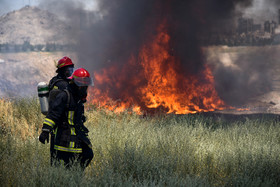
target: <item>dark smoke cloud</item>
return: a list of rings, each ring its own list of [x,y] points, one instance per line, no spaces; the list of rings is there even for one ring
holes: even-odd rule
[[[255,23],[262,24],[267,20],[272,21],[272,20],[276,21],[275,18],[277,19],[278,10],[280,7],[280,1],[278,0],[254,0],[253,5],[249,8],[244,11],[244,17],[249,18],[253,18]]]
[[[49,0],[51,1],[43,1],[40,6],[52,11],[63,16],[74,29],[74,31],[70,37],[75,38],[81,43],[79,54],[83,64],[88,64],[91,69],[98,69],[116,62],[120,65],[126,62],[129,57],[133,54],[137,54],[142,44],[148,40],[152,35],[156,33],[157,26],[161,23],[163,19],[167,20],[172,40],[171,46],[174,52],[174,55],[178,55],[185,65],[195,71],[204,63],[201,57],[199,37],[217,26],[222,30],[232,26],[229,22],[226,26],[224,23],[232,19],[236,4],[242,7],[250,6],[253,0],[230,0],[226,1],[220,0],[193,0],[189,1],[177,0],[173,1],[169,0],[159,1],[161,0],[115,0],[117,1],[103,0],[99,0],[100,13],[104,15],[103,19],[98,19],[99,17],[95,14],[84,11],[85,5],[81,2],[65,0],[57,1]],[[83,27],[84,24],[89,22],[90,19],[92,24]],[[94,59],[94,64],[91,63]]]
[[[220,0],[194,0],[192,1],[172,1],[171,6],[169,9],[169,23],[171,36],[173,44],[174,52],[175,56],[179,56],[184,66],[192,71],[196,71],[200,69],[205,62],[203,59],[203,55],[200,50],[201,46],[201,37],[209,35],[214,28],[216,32],[224,32],[231,29],[233,25],[231,20],[233,19],[236,4],[243,6],[247,6],[251,5],[251,1],[235,0],[230,0],[226,1]]]
[[[215,81],[216,85],[216,89],[220,95],[221,98],[227,103],[234,106],[239,106],[245,103],[251,102],[255,99],[255,97],[268,92],[273,89],[272,79],[274,75],[272,66],[276,68],[278,55],[277,48],[265,47],[253,47],[249,48],[239,47],[231,49],[227,49],[229,56],[235,56],[234,62],[230,66],[222,64],[219,60],[209,63],[216,63],[216,68],[214,71]],[[218,56],[222,54],[222,53],[216,55]],[[226,59],[230,61],[230,59]]]
[[[100,5],[101,11],[107,12],[103,19],[99,22],[91,26],[85,33],[81,39],[84,46],[80,46],[80,56],[86,64],[90,64],[90,67],[97,68],[104,67],[104,65],[112,65],[109,63],[116,63],[120,66],[127,61],[130,56],[139,52],[139,48],[156,33],[156,29],[163,19],[167,20],[168,29],[172,40],[171,45],[174,55],[179,58],[188,71],[195,72],[201,69],[204,63],[200,48],[201,44],[200,38],[218,25],[221,31],[233,26],[230,21],[227,25],[223,24],[232,18],[237,3],[241,6],[249,6],[253,2],[250,0],[230,0],[226,1],[222,0],[195,0],[187,1],[179,0],[173,1],[167,0],[163,1],[155,0],[138,0],[134,1],[128,0],[118,0],[113,2],[108,0],[101,0]],[[93,59],[87,60],[89,54]],[[91,64],[94,58],[95,63]]]
[[[112,2],[112,1],[105,0],[100,2],[101,11],[106,12],[103,19],[89,27],[85,32],[81,38],[82,42],[81,43],[86,45],[80,47],[80,52],[79,52],[81,60],[87,64],[89,64],[89,68],[94,68],[94,70],[115,64],[120,67],[127,62],[131,55],[136,55],[139,51],[139,47],[147,40],[147,36],[150,33],[155,32],[155,27],[157,23],[158,15],[153,11],[155,2],[150,0],[132,1],[128,0],[116,1]],[[147,27],[148,21],[150,26]],[[89,54],[91,58],[87,58]]]
[[[72,32],[71,38],[76,38],[79,45],[78,50],[79,66],[85,67],[91,71],[98,71],[104,68],[115,67],[118,73],[123,73],[122,68],[132,56],[138,57],[139,51],[144,44],[156,35],[158,26],[165,20],[167,24],[166,28],[171,38],[170,47],[170,54],[174,55],[181,63],[179,69],[180,73],[187,75],[191,74],[195,74],[199,75],[206,61],[202,48],[204,39],[211,35],[213,31],[222,33],[232,32],[235,20],[242,10],[253,5],[253,0],[146,0],[99,0],[99,6],[100,8],[98,13],[90,13],[84,10],[84,5],[77,3],[71,3],[65,0],[63,1],[56,1],[54,8],[53,1],[49,1],[45,6],[64,14],[76,32]],[[247,54],[240,55],[236,61],[239,70],[232,69],[224,66],[218,61],[214,72],[217,90],[220,96],[228,103],[233,105],[244,103],[247,99],[270,89],[271,89],[270,80],[269,65],[263,63],[270,54],[266,56],[262,56],[260,51],[254,51]],[[123,80],[121,89],[135,90],[136,88],[128,84],[130,78],[135,78],[134,76],[141,68],[136,65],[130,68],[127,75],[123,76],[128,80]],[[115,94],[112,98],[118,98],[119,91],[112,86],[111,92]],[[118,74],[110,76],[113,86],[115,78]],[[278,0],[269,0],[275,4],[280,4]],[[239,7],[238,12],[235,8]]]
[[[278,0],[269,0],[267,1],[272,3],[272,5],[280,5],[280,1]]]

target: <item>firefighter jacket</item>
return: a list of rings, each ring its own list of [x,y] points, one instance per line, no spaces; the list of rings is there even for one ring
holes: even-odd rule
[[[65,90],[68,85],[68,83],[69,81],[61,75],[59,74],[58,74],[52,78],[49,82],[49,90],[56,89]]]
[[[60,90],[64,90],[68,86],[69,82],[63,75],[58,74],[52,78],[49,82],[49,105],[52,105],[53,99],[54,101],[58,93],[60,93]]]
[[[76,153],[81,153],[82,151],[81,144],[84,143],[91,147],[91,143],[87,137],[88,130],[83,124],[84,105],[75,94],[74,90],[69,86],[65,90],[60,92],[50,106],[49,111],[44,121],[43,126],[43,130],[47,128],[50,132],[55,128],[55,142],[54,149],[61,151]]]

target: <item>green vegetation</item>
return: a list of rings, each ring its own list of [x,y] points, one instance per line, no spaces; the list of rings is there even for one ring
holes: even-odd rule
[[[150,117],[145,117],[127,113],[117,114],[100,109],[88,108],[86,125],[89,129],[95,155],[93,161],[83,174],[79,167],[67,171],[62,167],[50,167],[49,160],[49,145],[42,145],[37,139],[40,132],[44,116],[40,114],[39,102],[35,99],[20,99],[16,101],[0,100],[0,176],[1,186],[141,186],[280,186],[280,125],[275,119],[263,119],[228,122],[221,118],[212,118],[199,115],[185,115],[181,116],[169,115],[161,115]]]

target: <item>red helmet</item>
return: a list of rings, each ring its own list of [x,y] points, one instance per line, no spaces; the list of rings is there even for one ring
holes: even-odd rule
[[[93,86],[93,82],[88,71],[82,68],[78,68],[80,69],[75,70],[72,75],[72,76],[69,77],[69,79],[73,80],[76,85],[79,86]]]
[[[73,64],[71,59],[69,57],[65,56],[59,60],[57,64],[57,68],[61,68],[67,66],[74,66],[74,64]]]

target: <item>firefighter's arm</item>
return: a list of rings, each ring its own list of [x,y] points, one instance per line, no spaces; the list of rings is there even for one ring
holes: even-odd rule
[[[59,93],[50,107],[49,111],[43,123],[42,132],[39,137],[39,141],[44,144],[45,144],[45,141],[49,142],[49,134],[58,122],[60,118],[61,118],[65,111],[67,96],[65,93],[66,92],[63,92]]]
[[[49,134],[52,130],[55,124],[55,122],[51,119],[47,117],[46,117],[43,123],[42,131],[39,137],[39,141],[44,144],[45,144],[45,142],[46,140],[48,144],[49,142]]]
[[[52,103],[49,109],[49,111],[46,117],[46,119],[49,119],[49,121],[44,121],[44,124],[48,125],[52,128],[59,122],[65,113],[67,101],[67,94],[63,91],[61,91],[56,97],[54,101]]]

